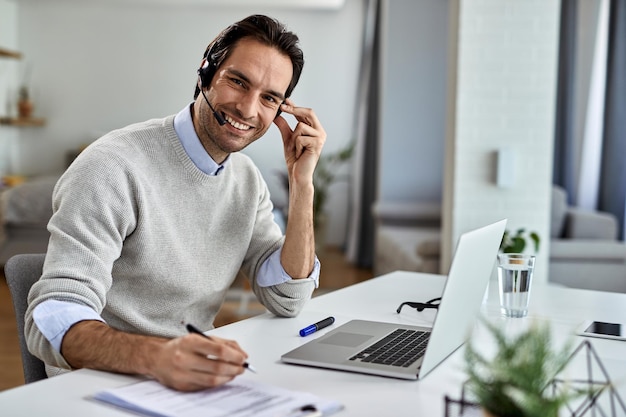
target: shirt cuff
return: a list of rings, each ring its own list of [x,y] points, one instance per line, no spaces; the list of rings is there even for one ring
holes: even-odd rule
[[[257,282],[260,287],[268,287],[284,283],[294,279],[286,273],[280,261],[282,251],[282,247],[281,247],[266,259],[264,263],[261,266],[257,278]],[[319,286],[320,262],[316,255],[313,269],[311,273],[307,278],[295,280],[296,281],[314,281],[316,289]]]
[[[36,306],[33,312],[33,319],[39,330],[51,344],[57,352],[61,353],[61,344],[64,336],[71,326],[81,321],[88,320],[95,320],[104,322],[101,316],[92,309],[84,305],[70,302],[54,300],[47,300]]]

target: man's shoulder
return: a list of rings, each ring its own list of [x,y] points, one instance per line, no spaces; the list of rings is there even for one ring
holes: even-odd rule
[[[126,135],[133,135],[140,134],[144,132],[158,131],[169,128],[173,130],[174,114],[166,117],[160,118],[154,118],[140,122],[130,124],[122,128],[112,131],[111,134]]]
[[[79,172],[79,175],[100,176],[107,177],[125,175],[132,171],[144,171],[154,169],[161,169],[164,163],[161,159],[157,160],[153,157],[164,153],[157,149],[161,147],[172,148],[167,144],[173,142],[167,137],[171,134],[166,126],[170,117],[160,119],[153,119],[112,131],[95,140],[79,154],[67,171],[71,173]]]
[[[164,118],[156,118],[136,123],[131,124],[119,129],[113,130],[101,137],[95,142],[119,142],[124,140],[133,142],[142,139],[146,139],[150,140],[158,136],[176,135],[173,125],[174,116],[169,116]]]
[[[106,152],[104,153],[116,152],[122,155],[128,155],[131,150],[136,150],[136,148],[148,145],[152,146],[156,144],[159,138],[165,138],[175,133],[173,126],[173,116],[164,118],[153,119],[128,125],[122,128],[113,130],[105,134],[90,144],[83,152],[87,153],[92,152]]]

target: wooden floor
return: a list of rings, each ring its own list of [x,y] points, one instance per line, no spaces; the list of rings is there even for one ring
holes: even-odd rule
[[[3,275],[0,278],[0,391],[24,384],[14,312],[7,285]],[[344,254],[337,248],[330,248],[318,255],[322,264],[320,280],[320,287],[314,295],[320,294],[337,289],[366,280],[372,277],[372,270],[356,268],[350,265],[347,261]],[[239,315],[239,303],[236,299],[225,303],[215,322],[216,326],[225,324],[245,318],[251,315],[257,314],[264,310],[254,301],[248,306],[247,313],[243,316]]]

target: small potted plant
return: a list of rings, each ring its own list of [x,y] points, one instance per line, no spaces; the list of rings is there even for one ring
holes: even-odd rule
[[[508,228],[504,233],[500,246],[500,252],[505,253],[523,253],[527,245],[527,241],[531,241],[533,244],[534,253],[539,252],[540,238],[537,232],[529,232],[527,233],[525,228],[519,228],[514,235]]]
[[[18,99],[17,104],[18,110],[18,114],[20,118],[27,119],[31,117],[34,109],[34,106],[28,85],[29,85],[31,70],[31,66],[27,64],[22,82],[18,91]]]
[[[316,233],[316,243],[319,247],[318,250],[322,250],[325,243],[325,239],[326,217],[324,213],[324,206],[328,198],[330,186],[338,180],[347,177],[337,174],[340,167],[350,159],[354,150],[355,142],[351,141],[349,144],[333,153],[322,153],[315,169],[313,177],[314,190],[313,213],[313,220]],[[289,181],[288,174],[283,171],[279,171],[280,183],[285,192],[289,194]],[[288,209],[283,208],[284,212]]]
[[[557,392],[547,388],[560,371],[565,367],[570,357],[570,344],[566,344],[560,351],[552,351],[549,324],[534,324],[525,331],[510,339],[506,337],[503,330],[492,323],[482,320],[496,343],[497,349],[495,356],[489,359],[476,351],[470,341],[466,347],[464,355],[465,361],[465,369],[469,377],[466,388],[483,409],[485,416],[496,417],[557,417],[560,409],[570,401],[584,394],[590,394],[590,391],[565,387]]]
[[[24,85],[20,87],[18,95],[18,111],[19,117],[23,119],[27,119],[31,117],[34,107],[34,105],[30,97],[29,90],[27,86]]]
[[[315,192],[313,209],[314,215],[314,224],[318,225],[323,214],[323,209],[328,197],[329,188],[337,179],[342,178],[337,175],[337,171],[341,165],[348,161],[351,157],[354,149],[354,142],[350,142],[346,147],[341,149],[334,153],[324,154],[321,155],[314,173],[313,180]]]

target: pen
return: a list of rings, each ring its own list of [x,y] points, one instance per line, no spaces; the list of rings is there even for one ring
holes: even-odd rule
[[[331,316],[325,319],[304,328],[299,331],[300,336],[304,337],[324,328],[329,326],[334,323],[335,319],[335,318]]]
[[[189,333],[194,333],[202,336],[210,340],[211,340],[211,337],[205,334],[200,330],[193,325],[188,323],[186,327]],[[243,367],[254,373],[258,373],[257,372],[254,367],[247,362],[244,362]]]
[[[297,408],[285,417],[321,417],[322,413],[313,405],[306,405]]]

